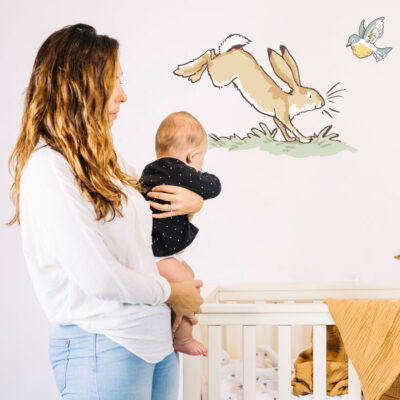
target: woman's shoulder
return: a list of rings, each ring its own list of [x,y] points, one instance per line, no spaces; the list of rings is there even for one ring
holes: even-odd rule
[[[30,156],[23,170],[22,176],[28,176],[32,179],[43,182],[55,179],[67,179],[73,181],[74,177],[73,171],[70,165],[63,155],[49,146],[40,141]],[[118,164],[119,164],[122,171],[136,178],[138,178],[136,171],[122,156],[119,151],[116,150]]]
[[[46,145],[39,145],[34,150],[30,156],[22,172],[21,183],[28,178],[30,182],[38,184],[42,183],[46,184],[60,178],[71,180],[74,180],[74,176],[71,168],[68,162],[61,153]]]
[[[29,167],[33,169],[46,169],[50,167],[61,167],[67,165],[69,165],[67,161],[62,154],[47,145],[37,146],[32,153],[29,158],[27,162],[26,167],[30,166]]]

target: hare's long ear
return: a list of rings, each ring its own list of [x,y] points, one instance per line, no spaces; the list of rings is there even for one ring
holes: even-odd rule
[[[282,56],[281,56],[273,50],[269,48],[268,50],[268,54],[270,61],[272,67],[277,76],[289,85],[292,90],[298,85],[295,81],[291,70],[288,65],[285,61]]]
[[[281,45],[280,48],[282,55],[283,58],[286,62],[291,70],[296,83],[299,87],[301,85],[300,80],[299,72],[297,64],[294,59],[285,46]]]

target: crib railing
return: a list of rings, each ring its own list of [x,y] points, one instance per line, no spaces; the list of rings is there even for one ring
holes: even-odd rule
[[[221,369],[222,327],[234,325],[242,328],[243,352],[243,388],[244,400],[256,400],[256,327],[260,325],[272,325],[278,327],[278,392],[279,400],[291,400],[291,327],[295,325],[307,325],[313,327],[313,396],[315,400],[326,400],[326,326],[335,324],[329,312],[328,305],[321,303],[326,297],[349,298],[400,298],[400,289],[389,285],[353,285],[347,284],[333,285],[292,285],[261,287],[257,286],[236,288],[231,286],[227,288],[219,287],[208,292],[202,314],[198,314],[200,327],[206,327],[208,335],[208,400],[221,400]],[[201,400],[201,387],[202,361],[200,357],[183,356],[183,400]],[[361,386],[356,372],[349,357],[349,400],[361,400]],[[196,325],[194,333],[200,341],[200,328]],[[245,302],[239,304],[219,303],[236,301]]]

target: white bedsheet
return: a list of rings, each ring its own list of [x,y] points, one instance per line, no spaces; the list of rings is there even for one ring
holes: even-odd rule
[[[261,345],[256,348],[256,400],[279,400],[278,395],[278,357],[275,351],[268,345]],[[226,351],[222,348],[221,355],[221,400],[243,400],[243,366],[241,361],[237,360],[232,360]],[[208,400],[208,387],[207,376],[202,376],[202,400]],[[301,395],[295,395],[291,394],[292,399],[313,400],[313,394]],[[347,400],[348,394],[334,396],[326,396],[326,400]],[[295,375],[294,368],[294,363],[297,357],[291,359],[291,378],[293,379]],[[363,395],[361,400],[365,400]]]
[[[236,360],[231,360],[230,362],[221,366],[221,400],[243,400],[243,373],[241,363]],[[268,368],[256,368],[256,400],[279,400],[278,393],[278,367],[270,367]],[[202,381],[202,400],[208,400],[207,380],[207,376],[203,376]],[[313,400],[314,398],[313,394],[301,395],[292,395],[292,399]],[[327,396],[327,400],[347,400],[349,396],[347,393],[343,395],[331,396]],[[295,359],[292,360],[291,377],[294,378],[294,363]],[[363,395],[361,400],[365,400]]]

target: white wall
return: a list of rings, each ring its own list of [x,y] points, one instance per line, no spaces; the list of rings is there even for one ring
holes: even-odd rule
[[[66,25],[82,22],[93,25],[100,34],[107,34],[119,40],[124,87],[128,97],[113,128],[116,146],[139,172],[154,158],[154,135],[160,121],[170,112],[183,109],[193,113],[203,124],[208,132],[224,137],[235,133],[242,136],[262,121],[273,127],[271,119],[258,113],[248,105],[232,86],[220,90],[213,87],[207,74],[195,85],[171,73],[176,67],[217,46],[230,33],[241,33],[253,41],[245,48],[251,52],[268,73],[272,73],[267,56],[268,46],[278,51],[280,43],[287,45],[299,65],[302,82],[323,92],[340,80],[347,91],[339,106],[341,112],[332,120],[316,111],[296,117],[294,123],[304,134],[311,134],[332,122],[341,139],[357,149],[355,153],[346,151],[333,156],[296,159],[285,155],[274,156],[256,149],[230,153],[224,149],[209,149],[203,169],[220,176],[223,188],[221,196],[207,202],[193,221],[200,229],[197,239],[185,253],[186,258],[204,282],[261,281],[399,281],[400,263],[392,258],[400,252],[398,153],[400,142],[397,120],[398,109],[400,45],[400,7],[398,1],[350,1],[323,2],[312,0],[306,2],[240,1],[225,0],[140,2],[136,1],[55,1],[37,0],[0,3],[1,87],[0,109],[3,144],[0,149],[1,165],[0,219],[4,224],[14,213],[7,195],[11,182],[6,169],[7,159],[19,133],[24,95],[37,51],[45,39],[53,32]],[[29,399],[56,399],[57,393],[47,355],[48,323],[36,299],[23,259],[18,226],[10,228],[0,225],[1,256],[0,301],[0,400]],[[345,46],[349,34],[358,32],[359,21],[365,18],[367,23],[378,16],[385,16],[385,33],[376,45],[394,47],[386,60],[377,63],[372,59],[357,60]]]

